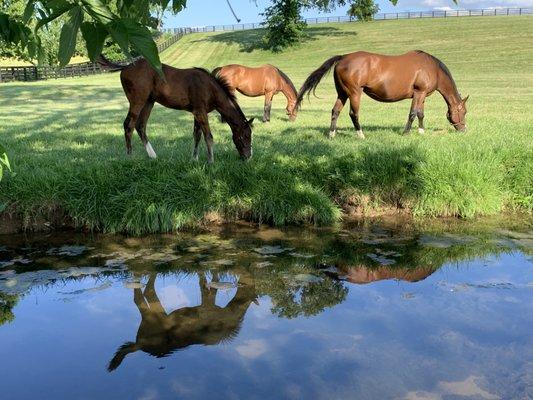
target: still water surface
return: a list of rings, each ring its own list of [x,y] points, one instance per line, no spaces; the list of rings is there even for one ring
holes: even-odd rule
[[[533,235],[529,227],[513,228],[423,229],[369,224],[337,230],[281,230],[246,227],[222,229],[214,233],[155,236],[141,239],[112,236],[72,234],[0,237],[0,399],[7,399],[453,399],[533,399]]]

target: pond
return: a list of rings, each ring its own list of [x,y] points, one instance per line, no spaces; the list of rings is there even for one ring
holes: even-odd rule
[[[530,225],[492,223],[490,227],[458,223],[419,227],[412,224],[366,222],[335,229],[262,229],[246,225],[219,228],[215,231],[139,238],[73,233],[0,237],[0,399],[425,399],[533,399],[533,234]]]

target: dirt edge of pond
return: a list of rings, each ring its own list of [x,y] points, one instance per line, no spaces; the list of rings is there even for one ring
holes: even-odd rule
[[[82,224],[78,223],[62,208],[58,205],[49,205],[34,212],[29,216],[14,207],[9,208],[0,214],[0,235],[13,234],[28,232],[39,233],[66,230],[89,231],[101,231],[98,229],[92,229]],[[372,208],[354,207],[348,205],[342,208],[342,222],[348,223],[361,220],[380,218],[393,218],[412,219],[412,213],[407,209],[390,207]],[[256,224],[259,222],[254,219],[250,213],[239,218],[225,216],[217,212],[207,212],[197,224],[186,226],[178,231],[183,231],[199,229],[207,229],[227,224],[242,222]],[[262,225],[270,226],[269,221],[263,221]],[[307,224],[301,224],[302,227]]]

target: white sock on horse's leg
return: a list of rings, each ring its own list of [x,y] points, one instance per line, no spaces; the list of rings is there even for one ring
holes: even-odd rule
[[[424,134],[425,132],[424,128],[418,128],[418,133],[420,134]]]
[[[364,135],[362,130],[360,130],[356,131],[356,133],[357,137],[361,139],[365,139],[365,135]]]
[[[326,135],[330,138],[331,138],[335,137],[336,133],[336,130],[332,130],[334,131],[329,131],[328,135]]]
[[[145,146],[145,148],[149,157],[154,159],[158,157],[157,156],[150,142],[147,142]]]

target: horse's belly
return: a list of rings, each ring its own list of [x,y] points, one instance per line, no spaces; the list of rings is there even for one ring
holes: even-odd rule
[[[409,90],[398,93],[388,90],[384,88],[373,88],[365,87],[363,90],[368,96],[375,100],[382,102],[395,102],[403,100],[412,97],[412,91]]]
[[[255,97],[263,95],[261,92],[252,88],[246,87],[237,87],[237,91],[242,94],[248,97]]]

